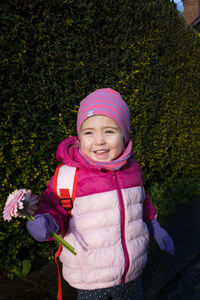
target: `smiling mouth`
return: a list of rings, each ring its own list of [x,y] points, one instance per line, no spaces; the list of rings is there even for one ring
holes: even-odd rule
[[[93,152],[96,154],[101,154],[109,152],[109,150],[97,150]]]

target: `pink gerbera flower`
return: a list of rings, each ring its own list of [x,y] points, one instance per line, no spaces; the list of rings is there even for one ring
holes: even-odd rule
[[[6,202],[3,213],[3,217],[4,221],[8,221],[10,222],[13,217],[21,217],[25,218],[25,217],[30,221],[34,220],[34,219],[33,215],[37,207],[37,201],[38,203],[37,195],[33,195],[31,191],[32,190],[19,189],[21,190],[16,190],[9,195]],[[54,238],[57,242],[61,244],[75,255],[76,255],[74,248],[58,235],[54,232],[51,232],[51,237]]]
[[[3,217],[4,221],[10,221],[14,217],[22,217],[24,218],[28,216],[26,215],[33,215],[37,207],[36,203],[38,202],[37,195],[33,195],[31,191],[32,190],[21,189],[20,190],[16,190],[9,195],[6,202],[3,213]]]

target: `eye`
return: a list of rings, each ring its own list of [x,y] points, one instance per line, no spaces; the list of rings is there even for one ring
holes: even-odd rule
[[[91,135],[92,133],[92,131],[85,131],[84,135]]]
[[[105,133],[108,134],[113,134],[114,132],[114,130],[106,130]]]

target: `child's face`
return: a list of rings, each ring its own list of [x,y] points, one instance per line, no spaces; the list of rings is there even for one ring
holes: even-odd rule
[[[122,132],[120,128],[114,120],[108,117],[100,115],[90,117],[84,121],[81,127],[79,138],[80,138],[80,147],[82,151],[85,155],[93,160],[105,162],[114,160],[120,156],[124,149],[124,140]]]

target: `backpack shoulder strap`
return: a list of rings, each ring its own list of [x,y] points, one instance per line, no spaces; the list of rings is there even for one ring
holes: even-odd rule
[[[54,176],[53,189],[55,197],[57,198],[63,208],[64,207],[67,211],[71,211],[73,207],[73,202],[75,198],[76,194],[77,182],[78,168],[73,167],[65,165],[66,164],[60,164],[56,169]]]
[[[77,184],[78,168],[68,166],[64,164],[61,164],[56,168],[54,176],[53,187],[53,191],[55,196],[60,203],[62,207],[66,209],[68,212],[70,218],[71,215],[71,211],[73,207],[73,201],[75,200]],[[55,261],[57,265],[58,277],[58,287],[57,298],[58,300],[62,300],[62,286],[60,273],[59,269],[58,258],[62,250],[62,245],[60,244],[58,249],[56,253],[55,254]]]

